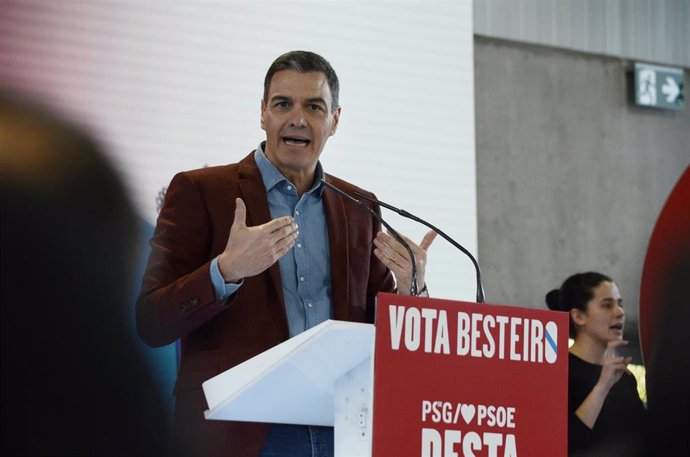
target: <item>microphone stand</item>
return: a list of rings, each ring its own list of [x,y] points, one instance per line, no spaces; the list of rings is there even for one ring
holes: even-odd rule
[[[477,303],[484,303],[485,299],[481,276],[480,268],[476,259],[471,253],[445,233],[436,227],[422,219],[402,209],[397,208],[384,202],[370,197],[358,191],[352,192],[357,196],[384,207],[397,213],[404,217],[411,219],[424,225],[430,228],[440,235],[458,249],[467,255],[474,265],[476,272],[476,280],[477,284],[476,289],[476,299]]]
[[[377,220],[388,229],[395,239],[403,245],[411,259],[412,273],[410,289],[410,294],[414,296],[418,295],[416,259],[408,243],[378,214],[360,201],[323,179],[320,180],[330,189],[334,191],[358,207],[367,211]],[[367,200],[374,201],[370,198],[366,197]],[[362,196],[358,192],[357,195]]]

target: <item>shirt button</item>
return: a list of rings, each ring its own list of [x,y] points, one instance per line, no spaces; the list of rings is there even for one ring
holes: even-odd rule
[[[304,276],[300,276],[299,279],[300,282],[304,282],[305,280]]]
[[[287,185],[286,188],[289,192],[290,191],[292,190],[292,186],[291,185]]]
[[[302,248],[302,243],[297,243],[297,246],[298,248]]]
[[[312,302],[308,302],[307,305],[310,309],[311,308],[313,307]]]
[[[296,215],[299,215],[301,213],[299,212],[301,211],[297,210],[295,211]]]

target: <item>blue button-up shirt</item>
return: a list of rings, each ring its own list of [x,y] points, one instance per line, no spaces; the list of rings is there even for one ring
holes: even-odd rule
[[[323,170],[321,164],[317,164],[314,182],[311,188],[298,199],[297,190],[266,157],[261,143],[255,153],[255,160],[260,171],[267,194],[270,213],[272,219],[290,215],[294,218],[298,226],[299,234],[294,246],[279,261],[279,265],[290,338],[328,319],[333,317],[329,240],[323,200]],[[211,275],[218,300],[222,303],[239,288],[241,284],[225,284],[218,268],[216,257],[211,265]]]

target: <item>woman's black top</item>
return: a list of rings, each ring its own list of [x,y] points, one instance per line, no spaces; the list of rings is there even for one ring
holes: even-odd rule
[[[633,456],[641,453],[645,435],[645,408],[637,393],[637,384],[634,376],[626,372],[608,393],[596,422],[591,430],[576,416],[575,412],[596,385],[602,369],[601,365],[591,364],[570,353],[569,358],[568,413],[568,448],[570,456]]]

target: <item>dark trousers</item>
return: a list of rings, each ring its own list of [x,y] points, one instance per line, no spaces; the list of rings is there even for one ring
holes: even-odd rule
[[[261,457],[334,457],[334,429],[330,427],[277,424],[273,424],[261,453]]]

